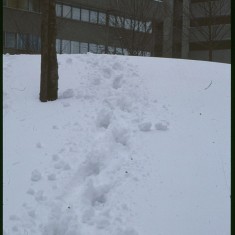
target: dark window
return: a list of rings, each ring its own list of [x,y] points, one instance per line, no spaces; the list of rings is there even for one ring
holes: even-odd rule
[[[97,23],[98,15],[96,11],[90,11],[90,22],[93,23]]]
[[[40,51],[40,37],[36,35],[30,35],[29,42],[29,50],[33,52],[37,52]]]
[[[18,33],[17,36],[17,49],[21,49],[25,50],[27,47],[27,34]]]
[[[80,8],[73,8],[72,13],[72,19],[79,20],[80,20],[80,16],[81,16],[80,12]]]
[[[97,48],[97,53],[101,53],[99,54],[104,53],[105,53],[105,46],[103,45],[98,45]]]
[[[40,12],[40,1],[38,0],[29,0],[29,11],[36,12]]]
[[[56,39],[56,49],[57,53],[61,54],[61,40],[60,39]]]
[[[8,7],[17,8],[21,9],[28,10],[28,5],[29,7],[28,2],[28,0],[8,0],[7,3]]]
[[[122,48],[116,48],[116,54],[121,55],[123,54]]]
[[[104,24],[105,26],[106,22],[106,14],[101,12],[99,12],[98,17],[98,23],[100,24]]]
[[[62,53],[66,54],[70,54],[71,52],[71,42],[68,40],[62,40]]]
[[[14,33],[10,33],[6,32],[5,39],[5,47],[8,48],[16,48],[16,34]]]

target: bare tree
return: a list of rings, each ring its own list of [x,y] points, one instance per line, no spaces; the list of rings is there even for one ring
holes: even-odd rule
[[[156,19],[156,17],[160,12],[158,7],[156,1],[150,0],[122,0],[114,1],[110,0],[110,5],[108,21],[108,26],[114,30],[110,29],[110,34],[120,46],[121,47],[126,49],[129,55],[143,55],[147,52],[152,52],[154,47],[155,40],[154,39],[153,32],[154,28],[153,23]]]
[[[197,4],[197,9],[193,10],[191,7],[190,12],[191,28],[190,33],[193,39],[202,45],[204,45],[208,48],[208,52],[209,60],[212,61],[212,56],[213,50],[220,49],[219,46],[222,40],[226,39],[230,34],[231,29],[228,21],[225,17],[230,15],[230,0],[210,0],[206,2],[201,2]],[[205,19],[206,22],[201,21],[197,18],[197,14],[202,15]],[[201,43],[201,41],[205,41],[207,43]]]
[[[213,60],[213,51],[216,50],[221,49],[221,43],[225,40],[230,39],[231,30],[230,21],[230,10],[231,12],[230,4],[230,0],[202,0],[198,1],[194,0],[185,0],[177,3],[182,4],[179,8],[178,13],[178,17],[181,17],[177,24],[174,24],[173,27],[176,32],[180,33],[182,38],[186,40],[186,43],[182,40],[182,47],[186,46],[191,43],[198,47],[208,51],[208,60],[211,61]],[[185,4],[183,3],[188,2]],[[174,14],[171,15],[174,16]]]
[[[56,100],[58,97],[58,67],[56,51],[56,19],[55,4],[55,0],[42,0],[42,13],[41,36],[41,73],[40,96],[40,101],[44,102]]]

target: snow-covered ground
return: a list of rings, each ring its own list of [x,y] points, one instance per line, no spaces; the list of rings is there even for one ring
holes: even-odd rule
[[[215,63],[169,59],[99,55],[88,54],[86,55],[59,55],[59,100],[42,104],[39,100],[40,74],[40,57],[35,55],[4,55],[3,60],[3,106],[4,200],[4,235],[230,235],[230,69],[230,65]]]

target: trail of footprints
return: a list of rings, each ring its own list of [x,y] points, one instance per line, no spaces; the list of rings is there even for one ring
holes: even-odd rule
[[[147,121],[143,122],[139,122],[134,126],[125,125],[125,122],[132,120],[133,112],[141,117],[140,110],[145,108],[141,106],[144,101],[134,96],[130,92],[132,88],[120,91],[123,86],[128,86],[125,80],[125,76],[136,76],[134,73],[135,68],[122,64],[114,56],[114,62],[106,61],[102,62],[108,65],[104,66],[101,61],[88,60],[86,64],[94,66],[94,73],[89,77],[93,78],[93,89],[86,89],[91,93],[87,95],[99,96],[97,86],[102,86],[102,79],[109,79],[112,92],[102,97],[103,108],[97,114],[94,124],[97,131],[94,135],[93,140],[96,136],[100,136],[92,148],[87,154],[84,161],[77,166],[70,160],[66,161],[64,156],[78,152],[78,147],[76,141],[71,141],[64,145],[60,152],[56,153],[51,156],[51,163],[50,172],[46,174],[36,169],[32,171],[31,176],[32,185],[26,193],[42,206],[51,208],[46,224],[39,225],[42,235],[90,235],[83,232],[81,224],[85,224],[100,231],[105,231],[111,235],[139,235],[134,229],[129,229],[125,228],[125,223],[118,217],[113,217],[111,211],[109,200],[109,196],[114,188],[125,178],[128,171],[124,170],[126,166],[130,166],[132,160],[129,147],[133,130],[148,132],[153,130],[151,122]],[[25,205],[24,206],[30,219],[31,231],[37,223],[37,211],[29,206]],[[54,193],[52,198],[48,198],[46,189],[41,190],[36,186],[41,181],[47,180],[49,185]],[[165,131],[168,129],[169,123],[165,121],[161,121],[155,124],[155,130]],[[17,223],[12,227],[12,231],[19,232],[19,218],[13,215],[10,219]],[[64,98],[72,98],[76,95],[73,89],[67,89],[62,96]],[[134,101],[139,102],[140,109],[134,109]],[[55,125],[51,128],[55,131],[61,128]],[[67,64],[71,64],[73,61],[71,58],[67,60]],[[123,210],[129,210],[124,204]],[[37,148],[42,148],[42,146],[37,143]],[[133,83],[138,89],[138,84]],[[66,179],[62,184],[61,179]],[[77,191],[78,195],[74,195]]]

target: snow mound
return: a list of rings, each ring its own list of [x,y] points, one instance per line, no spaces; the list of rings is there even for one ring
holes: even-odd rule
[[[230,232],[230,112],[230,66],[224,64],[153,58],[131,57],[112,55],[96,55],[89,53],[83,55],[58,55],[59,69],[59,99],[52,102],[41,103],[38,99],[40,80],[40,56],[32,55],[3,55],[3,73],[4,171],[4,235],[10,235],[142,235],[170,234],[181,235],[195,234],[206,235],[216,233],[226,235]],[[206,89],[212,80],[213,85]]]

